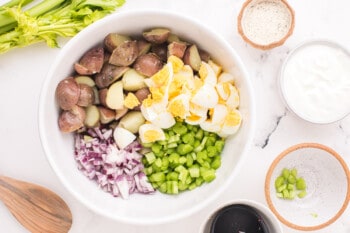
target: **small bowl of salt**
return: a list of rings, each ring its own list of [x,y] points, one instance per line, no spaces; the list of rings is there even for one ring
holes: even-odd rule
[[[294,11],[288,3],[284,0],[247,0],[243,5],[238,17],[238,32],[247,43],[256,48],[263,50],[271,49],[282,45],[293,33],[295,23],[294,16]]]

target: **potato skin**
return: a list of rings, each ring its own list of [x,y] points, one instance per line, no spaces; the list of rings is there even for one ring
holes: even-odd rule
[[[102,68],[104,61],[104,51],[103,47],[96,47],[98,48],[93,48],[86,52],[82,57],[79,62],[74,65],[76,72],[81,75],[91,75],[100,72]]]
[[[135,61],[139,54],[137,42],[135,41],[125,41],[114,49],[109,59],[109,63],[118,66],[128,66],[132,64]]]
[[[80,92],[79,101],[78,99],[77,105],[81,106],[82,107],[86,107],[94,103],[95,101],[95,95],[94,91],[92,87],[87,85],[88,84],[79,84]]]
[[[107,50],[112,53],[115,48],[125,41],[130,40],[131,40],[129,36],[122,35],[115,33],[109,33],[104,39],[104,44]]]
[[[101,72],[95,75],[95,81],[96,85],[100,88],[105,88],[109,86],[114,82],[122,77],[122,75],[130,68],[126,66],[117,66],[110,64],[105,64],[102,69]]]
[[[154,44],[161,44],[167,41],[168,38],[170,34],[170,30],[165,28],[155,28],[148,31],[143,32],[143,37],[148,41]]]
[[[80,88],[79,86],[73,77],[69,77],[65,79],[64,79],[60,82],[56,88],[56,97],[59,105],[61,109],[65,110],[69,110],[78,103],[79,98],[80,94]]]
[[[86,117],[85,110],[81,107],[74,105],[70,110],[66,110],[62,111],[59,117],[58,122],[59,127],[61,131],[66,133],[73,132],[84,126],[84,122]]]
[[[182,42],[177,42],[175,41],[168,44],[168,56],[174,55],[182,59],[186,50],[187,46],[186,44]]]
[[[133,109],[138,110],[139,110],[142,104],[143,100],[144,100],[151,94],[149,88],[147,87],[145,87],[140,89],[135,92],[135,95],[140,103],[140,104]]]
[[[193,70],[198,71],[200,68],[201,62],[202,62],[197,46],[193,44],[187,48],[183,57],[183,60],[185,64],[190,65]]]
[[[158,56],[153,53],[148,53],[138,57],[133,66],[134,69],[138,72],[148,77],[152,76],[153,75],[159,71],[161,68],[162,70],[163,64],[161,60],[160,60]]]

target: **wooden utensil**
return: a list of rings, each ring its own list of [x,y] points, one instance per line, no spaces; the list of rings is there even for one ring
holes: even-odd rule
[[[56,194],[48,189],[38,185],[3,176],[0,176],[0,198],[19,222],[31,232],[36,233],[42,232],[49,233],[67,233],[71,227],[72,223],[72,215],[70,210],[66,203]]]

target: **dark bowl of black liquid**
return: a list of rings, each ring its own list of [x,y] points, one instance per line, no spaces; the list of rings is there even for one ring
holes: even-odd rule
[[[235,232],[239,233],[243,232],[246,233],[250,232],[259,233],[271,233],[265,221],[256,210],[249,206],[240,204],[234,204],[236,205],[231,205],[224,208],[219,211],[214,218],[211,226],[210,233],[231,233]]]
[[[205,227],[204,232],[207,233],[281,233],[282,231],[281,226],[277,219],[268,208],[258,203],[250,201],[241,201],[239,202],[225,205],[214,213],[209,219]]]

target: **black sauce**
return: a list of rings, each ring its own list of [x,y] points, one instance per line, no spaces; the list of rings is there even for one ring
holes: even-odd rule
[[[210,233],[268,233],[270,232],[263,218],[259,215],[255,209],[249,206],[241,204],[236,204],[225,207],[218,211],[214,218],[211,226]]]

